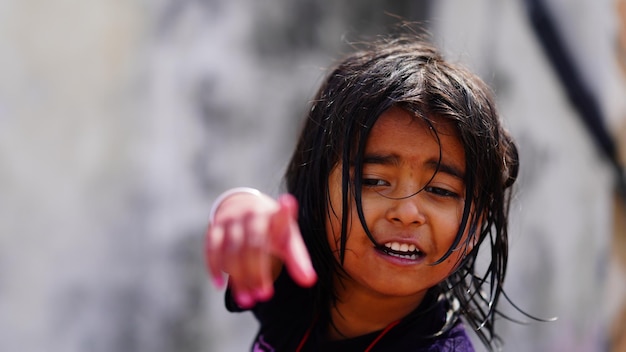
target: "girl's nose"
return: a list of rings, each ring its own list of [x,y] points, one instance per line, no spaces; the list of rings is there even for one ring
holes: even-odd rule
[[[426,222],[425,214],[420,207],[420,193],[419,193],[409,197],[400,199],[389,199],[390,205],[387,211],[386,216],[389,221],[406,226],[411,225],[420,225]]]

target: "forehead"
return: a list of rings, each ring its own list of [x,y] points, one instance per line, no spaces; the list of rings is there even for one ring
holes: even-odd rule
[[[431,117],[427,120],[417,117],[402,109],[397,107],[392,107],[381,115],[375,123],[371,130],[367,140],[366,149],[377,148],[392,148],[401,144],[407,147],[418,148],[423,147],[427,144],[435,143],[441,146],[445,151],[453,153],[460,153],[464,155],[463,148],[457,128],[452,121],[437,116]]]
[[[384,164],[399,167],[408,167],[414,170],[439,170],[464,180],[466,168],[464,148],[460,141],[454,124],[442,118],[434,118],[427,121],[398,108],[392,108],[381,115],[373,127],[367,139],[364,154],[365,164]]]
[[[387,132],[398,134],[409,134],[414,133],[416,129],[423,129],[435,136],[435,134],[443,135],[458,139],[458,132],[454,124],[450,120],[437,116],[430,116],[426,119],[414,115],[398,107],[393,107],[383,112],[375,123],[372,129],[372,132],[382,133]]]

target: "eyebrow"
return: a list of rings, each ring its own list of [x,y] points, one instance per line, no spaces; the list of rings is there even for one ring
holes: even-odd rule
[[[426,165],[434,170],[438,170],[438,172],[442,172],[448,174],[461,180],[465,180],[465,173],[460,169],[454,165],[437,160],[430,160],[426,162]]]
[[[461,169],[454,165],[445,162],[438,159],[431,159],[426,162],[426,166],[430,169],[445,173],[464,181],[465,179],[465,173]],[[400,165],[400,157],[394,154],[369,154],[364,156],[363,164],[367,164],[386,165],[396,166]]]
[[[393,154],[366,154],[363,159],[363,164],[391,165],[396,166],[400,164],[400,159],[397,155]]]

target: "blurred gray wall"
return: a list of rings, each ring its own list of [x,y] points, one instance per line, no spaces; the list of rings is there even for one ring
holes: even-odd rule
[[[489,82],[496,92],[501,113],[520,146],[521,172],[517,195],[512,208],[510,268],[506,287],[511,298],[528,313],[545,318],[556,316],[558,320],[552,323],[532,323],[531,319],[521,318],[531,323],[526,327],[504,321],[500,330],[506,343],[505,351],[607,351],[610,323],[625,301],[625,272],[612,251],[614,216],[626,217],[625,213],[614,213],[615,181],[610,166],[573,109],[529,25],[523,1],[482,0],[469,2],[447,0],[438,1],[433,20],[437,40],[452,57],[457,56]],[[597,98],[605,114],[606,122],[614,137],[626,142],[626,77],[619,68],[616,43],[618,28],[615,1],[563,1],[544,0],[554,19],[557,27],[589,87]]]
[[[521,146],[523,169],[512,217],[512,247],[508,289],[513,300],[529,312],[544,317],[559,316],[557,323],[502,324],[507,351],[601,351],[611,312],[619,307],[624,289],[621,272],[606,259],[612,231],[611,172],[574,116],[529,30],[519,2],[483,1],[352,1],[337,2],[270,0],[48,1],[0,0],[0,351],[242,351],[249,346],[256,325],[250,315],[225,313],[221,293],[210,287],[204,269],[202,239],[212,198],[226,188],[246,184],[276,195],[305,110],[327,67],[346,50],[347,40],[381,32],[396,19],[385,12],[423,21],[452,59],[465,62],[495,88],[503,116]],[[553,2],[580,58],[615,130],[625,124],[624,80],[612,63],[610,43],[614,22],[610,1]]]

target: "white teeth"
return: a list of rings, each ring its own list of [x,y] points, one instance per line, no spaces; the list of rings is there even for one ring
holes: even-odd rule
[[[401,243],[397,242],[389,242],[384,244],[385,247],[398,252],[404,252],[411,253],[416,251],[420,252],[414,244]],[[399,256],[401,255],[397,255],[395,256]],[[410,256],[412,255],[408,255],[406,256]]]
[[[418,255],[416,254],[404,255],[393,253],[387,253],[391,256],[392,256],[405,259],[416,260],[418,259]]]

